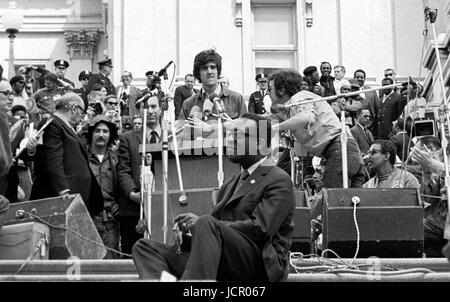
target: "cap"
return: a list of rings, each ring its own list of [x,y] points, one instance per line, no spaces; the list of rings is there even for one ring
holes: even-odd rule
[[[93,118],[89,124],[88,130],[87,137],[92,137],[93,132],[96,126],[100,123],[104,123],[109,128],[110,132],[110,141],[114,141],[118,136],[118,131],[117,127],[111,120],[111,119],[104,115],[98,115]]]
[[[144,74],[147,76],[150,76],[156,74],[156,71],[148,71]]]
[[[69,67],[69,63],[66,61],[62,59],[58,59],[60,60],[56,60],[54,63],[55,68],[56,67],[63,66],[64,68],[68,68]]]
[[[360,84],[357,80],[353,79],[349,79],[349,84],[350,82],[351,87],[354,87],[359,89],[360,88]]]
[[[84,79],[89,79],[92,75],[93,74],[89,71],[87,70],[85,70],[81,72],[80,73],[78,78],[80,82],[81,81]]]
[[[23,107],[26,112],[28,108],[27,100],[26,100],[22,98],[15,98],[13,101],[12,106],[11,104],[12,108],[17,107]]]
[[[23,83],[21,84],[25,84],[25,82],[22,76],[18,75],[13,77],[12,77],[9,82],[12,85],[18,82]]]
[[[316,66],[309,66],[305,68],[303,72],[304,76],[308,76],[315,72],[315,71],[319,71],[318,70]]]
[[[257,82],[261,79],[268,79],[268,75],[264,73],[258,73],[260,74],[256,75],[255,79]]]
[[[107,58],[103,60],[97,62],[98,65],[101,66],[105,65],[111,67],[113,67],[112,62],[113,61],[109,58]]]

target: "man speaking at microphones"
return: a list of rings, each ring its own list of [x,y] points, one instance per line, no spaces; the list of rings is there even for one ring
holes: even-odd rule
[[[186,120],[190,115],[193,107],[196,106],[202,108],[202,113],[216,113],[214,109],[209,109],[214,102],[209,98],[216,96],[220,99],[223,104],[226,113],[230,118],[235,119],[247,111],[242,95],[226,88],[221,85],[218,80],[222,69],[222,57],[215,51],[211,49],[200,52],[194,59],[194,68],[193,72],[194,76],[202,85],[201,90],[183,102],[183,104],[179,116],[179,120]]]

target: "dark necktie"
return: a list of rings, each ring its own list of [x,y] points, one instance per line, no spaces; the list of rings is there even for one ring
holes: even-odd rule
[[[154,131],[151,131],[150,144],[154,144],[158,143],[158,139],[157,132],[153,130]]]
[[[368,142],[370,143],[368,144],[372,144],[372,142],[369,130],[368,129],[364,127],[364,131]]]
[[[245,181],[249,176],[250,175],[247,169],[244,169],[241,173],[237,184],[234,192],[236,193]]]

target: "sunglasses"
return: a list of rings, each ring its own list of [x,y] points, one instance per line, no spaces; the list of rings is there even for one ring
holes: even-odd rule
[[[393,73],[388,73],[390,74],[385,74],[385,77],[392,76],[393,76]]]
[[[116,102],[107,102],[107,104],[116,106],[117,105],[119,104]]]

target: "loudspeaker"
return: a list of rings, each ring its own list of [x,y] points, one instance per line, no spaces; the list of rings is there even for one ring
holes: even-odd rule
[[[294,215],[293,217],[295,226],[292,238],[291,252],[300,252],[304,254],[311,254],[311,226],[310,209],[307,203],[306,199],[305,192],[301,190],[294,190],[296,205]]]
[[[24,223],[5,226],[0,231],[0,259],[4,260],[27,259],[30,255],[32,260],[49,260],[49,243],[51,239],[48,226],[42,223],[28,222],[29,223]]]
[[[32,221],[42,223],[49,226],[51,239],[50,244],[49,259],[67,259],[68,257],[75,256],[81,259],[102,259],[106,254],[106,249],[102,247],[103,243],[99,234],[80,195],[77,194],[66,197],[57,197],[11,204],[8,212],[5,218],[5,225],[12,225]],[[38,216],[39,219],[23,212],[22,211]]]
[[[424,246],[423,215],[423,206],[417,189],[325,189],[323,197],[323,249],[331,249],[344,258],[353,258],[357,247],[357,235],[353,212],[354,209],[352,199],[360,199],[356,209],[356,218],[360,234],[360,246],[358,256],[363,258],[373,256],[384,258],[422,258]],[[324,256],[331,256],[330,252]]]

